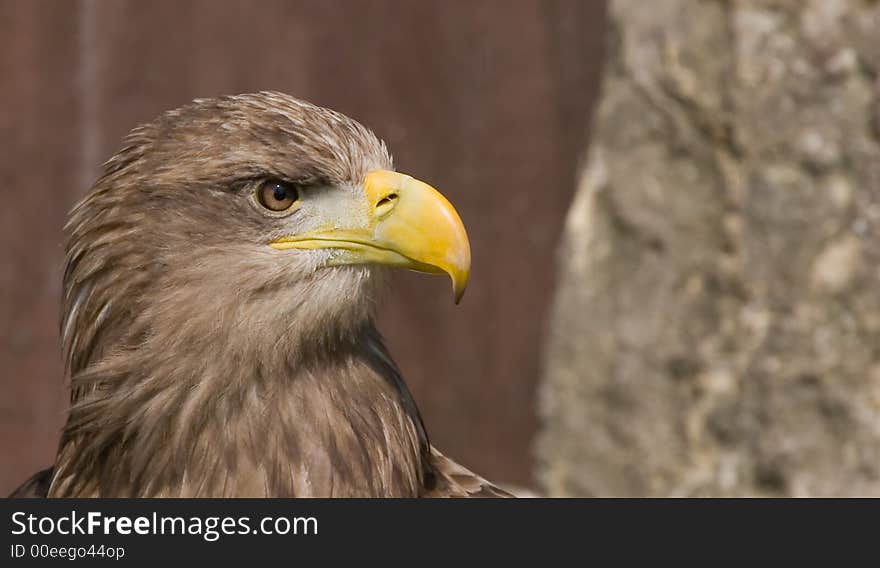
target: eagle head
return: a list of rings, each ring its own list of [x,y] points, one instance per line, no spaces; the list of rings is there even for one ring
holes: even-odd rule
[[[457,212],[443,196],[427,184],[395,171],[387,148],[371,131],[348,117],[274,91],[262,93],[198,100],[131,131],[122,150],[105,164],[105,172],[88,196],[75,208],[69,222],[62,333],[68,365],[73,374],[117,351],[148,348],[155,353],[174,352],[184,346],[188,353],[209,355],[217,346],[261,362],[284,364],[310,350],[325,349],[356,334],[372,319],[382,288],[384,267],[398,267],[450,275],[457,302],[467,284],[470,261],[469,241]]]

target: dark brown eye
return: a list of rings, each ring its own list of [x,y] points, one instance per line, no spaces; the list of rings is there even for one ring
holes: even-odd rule
[[[264,207],[275,212],[280,212],[289,209],[297,200],[299,196],[297,189],[294,185],[280,180],[268,180],[259,185],[256,194],[258,202]]]

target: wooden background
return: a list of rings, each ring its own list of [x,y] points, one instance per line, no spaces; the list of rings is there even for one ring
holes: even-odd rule
[[[0,0],[0,330],[0,494],[5,494],[34,470],[51,463],[66,405],[57,330],[63,227],[66,213],[95,179],[99,164],[111,155],[128,129],[192,98],[275,88],[344,112],[371,127],[390,144],[399,169],[433,183],[455,203],[470,232],[473,252],[472,282],[461,306],[452,306],[447,280],[408,273],[399,275],[380,324],[420,406],[434,442],[448,454],[494,480],[531,485],[532,439],[536,426],[534,395],[544,320],[554,282],[554,249],[574,186],[575,170],[585,145],[589,112],[596,94],[604,21],[604,3],[595,0],[499,1],[458,2],[356,1],[241,2],[228,0],[182,2]]]

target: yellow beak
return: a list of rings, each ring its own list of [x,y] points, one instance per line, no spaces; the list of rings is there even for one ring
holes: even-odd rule
[[[466,231],[457,212],[445,197],[431,186],[410,176],[387,170],[373,170],[366,175],[363,186],[367,215],[353,214],[349,224],[339,220],[331,226],[304,234],[280,238],[269,244],[275,249],[335,249],[328,265],[365,264],[377,264],[407,268],[422,272],[447,273],[452,280],[455,303],[459,302],[467,285],[470,269],[470,249]]]

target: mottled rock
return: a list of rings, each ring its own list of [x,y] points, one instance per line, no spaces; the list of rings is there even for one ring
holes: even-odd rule
[[[611,0],[609,14],[611,30],[603,94],[594,124],[593,141],[558,255],[560,281],[548,330],[540,404],[542,430],[537,443],[539,478],[548,494],[558,495],[880,495],[880,199],[880,82],[880,2],[748,0],[743,2],[656,0],[648,10],[640,0]]]

